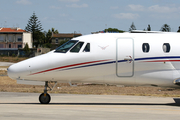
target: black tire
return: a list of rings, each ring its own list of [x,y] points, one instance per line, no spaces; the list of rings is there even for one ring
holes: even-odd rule
[[[48,104],[50,102],[51,98],[49,94],[47,92],[45,97],[43,92],[39,97],[39,102],[42,104]]]

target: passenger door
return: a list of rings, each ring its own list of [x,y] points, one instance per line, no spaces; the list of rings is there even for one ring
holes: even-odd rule
[[[119,77],[132,77],[134,74],[134,40],[131,38],[118,38],[116,41],[116,75]]]

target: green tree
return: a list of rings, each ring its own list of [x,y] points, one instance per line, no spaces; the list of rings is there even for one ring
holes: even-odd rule
[[[36,36],[37,35],[38,42],[37,45],[41,45],[40,46],[44,44],[46,42],[46,38],[44,32],[37,32]]]
[[[26,42],[24,49],[23,49],[25,53],[26,56],[28,57],[30,54],[30,50],[28,44]]]
[[[56,31],[55,28],[50,28],[52,29],[49,29],[46,35],[46,43],[51,43],[52,32],[53,33],[58,34],[59,33],[57,29]]]
[[[170,32],[171,30],[170,26],[168,24],[164,24],[161,28],[160,31],[166,32]]]
[[[28,31],[32,32],[33,38],[33,45],[37,46],[35,47],[37,48],[39,44],[43,43],[42,42],[42,38],[41,38],[43,34],[42,33],[41,31],[43,30],[42,27],[42,26],[39,20],[38,19],[38,18],[35,14],[34,12],[33,14],[30,18],[26,27],[25,28],[26,31]]]
[[[179,28],[177,32],[180,32],[180,25]]]
[[[52,28],[48,30],[48,32],[45,31],[43,32],[44,36],[43,41],[43,45],[42,46],[47,48],[51,48],[52,47],[51,40],[52,34],[58,34],[59,33],[57,29],[56,31],[55,28]]]
[[[52,32],[56,34],[58,34],[59,33],[57,29],[56,31],[55,28],[52,28],[51,31]]]
[[[118,28],[107,28],[109,29],[105,29],[104,32],[115,32],[122,33],[126,31],[121,30],[116,29]]]
[[[151,31],[150,23],[147,28],[147,31]]]
[[[131,27],[130,25],[129,31],[136,30],[136,28],[134,24],[134,22],[132,22]]]

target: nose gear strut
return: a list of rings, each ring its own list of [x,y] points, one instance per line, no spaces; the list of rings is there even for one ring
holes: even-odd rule
[[[51,98],[51,97],[47,92],[47,91],[52,91],[57,84],[57,83],[56,81],[53,87],[51,84],[51,82],[45,81],[45,87],[44,85],[45,89],[44,87],[44,93],[43,93],[39,96],[39,100],[41,104],[48,104],[50,102]],[[48,89],[49,87],[49,90]]]

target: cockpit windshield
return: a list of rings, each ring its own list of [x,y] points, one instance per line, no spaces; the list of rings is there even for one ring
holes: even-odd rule
[[[71,40],[65,43],[59,47],[57,48],[55,52],[58,52],[65,53],[79,41],[73,40]]]
[[[78,53],[83,45],[84,43],[85,42],[80,42],[76,44],[70,51],[71,52]]]

